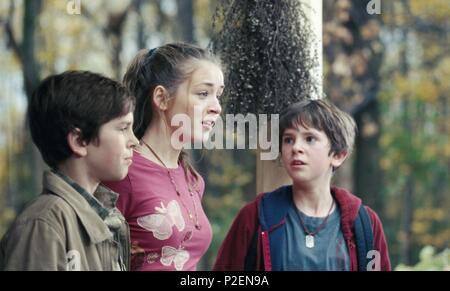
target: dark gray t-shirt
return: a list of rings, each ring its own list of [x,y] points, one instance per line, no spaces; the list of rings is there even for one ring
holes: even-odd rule
[[[307,248],[305,242],[306,235],[299,218],[300,214],[304,222],[309,231],[314,232],[323,221],[325,217],[310,217],[304,214],[296,208],[293,202],[287,214],[286,229],[285,251],[283,253],[281,270],[292,271],[321,271],[330,270],[339,271],[350,270],[350,258],[341,228],[340,217],[340,208],[336,206],[325,225],[318,233],[314,235],[314,242],[315,246],[312,248]]]

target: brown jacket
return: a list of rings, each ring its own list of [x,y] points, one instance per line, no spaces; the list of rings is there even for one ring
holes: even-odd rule
[[[100,186],[94,195],[110,212],[104,220],[97,214],[84,197],[62,178],[49,170],[44,173],[44,190],[18,217],[10,229],[3,238],[0,244],[0,270],[129,270],[129,229],[123,217],[115,207],[118,194]],[[116,240],[112,234],[116,232]]]

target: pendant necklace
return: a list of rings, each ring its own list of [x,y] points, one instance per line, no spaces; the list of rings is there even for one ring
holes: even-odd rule
[[[314,248],[315,244],[315,235],[326,226],[327,221],[330,215],[334,205],[334,198],[332,202],[332,203],[327,215],[324,219],[322,223],[313,231],[309,230],[304,222],[299,210],[296,211],[297,215],[299,219],[303,229],[306,235],[305,240],[305,246],[308,248]]]
[[[194,216],[192,213],[187,206],[186,206],[181,198],[181,193],[177,186],[173,177],[169,169],[161,159],[151,147],[145,141],[141,140],[141,141],[148,149],[158,160],[166,169],[170,180],[175,189],[176,192],[179,199],[179,200],[187,212],[189,217],[194,223],[196,229],[199,230],[201,229],[201,225],[200,225],[198,217],[197,208],[195,201],[194,193],[188,180],[186,176],[186,181],[188,188],[190,198],[191,198],[194,210]]]

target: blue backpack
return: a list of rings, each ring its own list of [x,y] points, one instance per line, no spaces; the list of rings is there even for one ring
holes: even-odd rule
[[[362,204],[359,209],[357,217],[354,224],[355,239],[356,243],[358,264],[358,271],[367,271],[367,267],[369,263],[369,258],[367,258],[367,255],[370,250],[373,250],[373,235],[372,228],[369,216],[364,206]],[[256,267],[257,250],[258,236],[258,230],[254,235],[249,249],[245,261],[245,271],[254,271]],[[263,260],[263,256],[261,254],[261,261],[259,265],[264,266]]]

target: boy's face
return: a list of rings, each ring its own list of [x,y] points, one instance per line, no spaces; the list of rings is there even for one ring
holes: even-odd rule
[[[340,166],[346,158],[346,153],[338,154],[329,154],[330,148],[330,141],[324,132],[313,128],[306,128],[300,125],[296,128],[289,128],[284,131],[282,138],[282,159],[284,166],[294,183],[308,183],[306,184],[316,183],[320,184],[329,182],[332,174],[332,168]]]
[[[114,119],[104,124],[100,127],[97,140],[90,142],[87,146],[87,152],[86,159],[90,177],[99,181],[109,181],[122,180],[128,174],[128,169],[132,162],[133,148],[137,145],[138,141],[134,135],[132,130],[133,118],[133,112],[128,112],[130,113]]]

